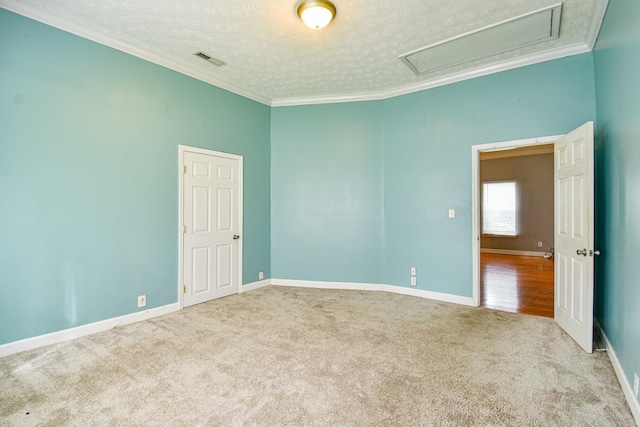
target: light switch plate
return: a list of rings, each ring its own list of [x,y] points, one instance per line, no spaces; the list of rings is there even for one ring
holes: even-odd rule
[[[450,218],[455,218],[455,209],[449,209],[448,216]]]

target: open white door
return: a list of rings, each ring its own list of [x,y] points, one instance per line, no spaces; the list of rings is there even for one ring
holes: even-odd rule
[[[555,257],[555,300],[554,319],[588,354],[592,352],[593,339],[594,259],[594,221],[593,132],[593,122],[588,122],[555,142]]]

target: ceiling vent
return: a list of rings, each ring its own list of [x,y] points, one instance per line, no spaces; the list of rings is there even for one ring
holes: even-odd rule
[[[423,75],[506,52],[558,38],[559,33],[562,2],[553,6],[547,7],[439,42],[399,56],[402,61],[417,75]]]
[[[225,62],[216,58],[210,56],[200,51],[197,52],[193,54],[217,66],[218,67],[220,67],[227,64]]]

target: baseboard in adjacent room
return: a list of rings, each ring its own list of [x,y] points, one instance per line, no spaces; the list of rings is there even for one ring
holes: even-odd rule
[[[632,386],[629,382],[610,342],[604,331],[598,321],[594,318],[594,323],[597,332],[601,336],[605,346],[607,354],[611,362],[622,389],[637,425],[640,425],[640,404],[638,400],[634,395]]]
[[[117,327],[149,319],[167,314],[176,311],[180,309],[179,303],[166,305],[100,321],[63,330],[0,345],[0,357],[2,357],[40,347],[60,343],[66,341],[100,332]]]
[[[471,297],[464,297],[455,295],[399,286],[383,284],[372,284],[360,283],[338,282],[310,281],[282,279],[271,279],[271,284],[277,286],[307,287],[312,288],[337,289],[348,290],[382,291],[399,294],[419,297],[439,301],[471,306],[476,306]]]
[[[513,250],[501,249],[481,248],[480,251],[482,253],[488,253],[499,254],[512,255],[529,256],[544,257],[545,252],[532,251],[525,251]]]

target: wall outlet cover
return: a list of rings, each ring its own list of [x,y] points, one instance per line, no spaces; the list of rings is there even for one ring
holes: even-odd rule
[[[259,280],[263,280],[264,278],[264,271],[259,271],[259,272],[258,276]]]
[[[137,300],[138,302],[138,308],[147,306],[146,305],[146,295],[140,295]]]
[[[410,270],[410,275],[413,276],[417,276],[417,271],[416,267],[411,267]]]
[[[411,277],[411,283],[410,281],[411,286],[417,286],[417,279],[414,275],[414,277]]]
[[[538,247],[541,247],[539,248],[543,247],[543,242],[539,241],[538,242]]]

